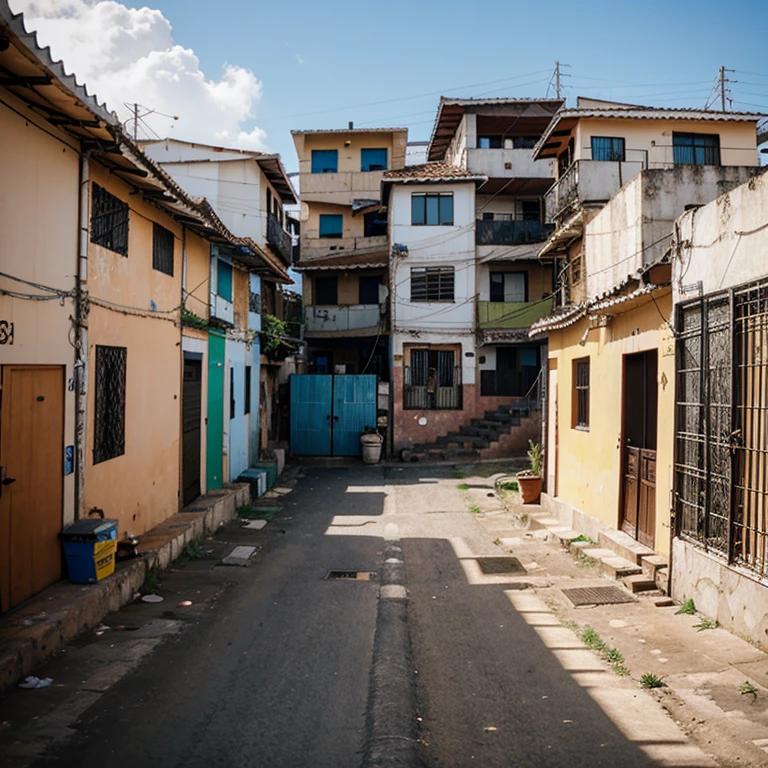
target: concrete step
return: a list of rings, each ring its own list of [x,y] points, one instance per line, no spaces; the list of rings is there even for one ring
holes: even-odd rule
[[[599,532],[598,541],[601,547],[613,550],[614,553],[631,561],[638,565],[642,565],[642,558],[656,554],[654,550],[640,543],[622,531],[606,529]]]
[[[510,424],[501,422],[496,420],[475,418],[471,422],[471,427],[488,428],[499,430],[507,430]]]
[[[463,435],[478,436],[486,439],[493,440],[497,439],[499,434],[499,429],[503,430],[503,426],[497,428],[491,427],[459,426],[459,434]]]
[[[627,577],[637,575],[642,573],[641,567],[617,555],[600,558],[603,569],[605,575],[618,580]]]
[[[511,414],[497,411],[486,411],[484,414],[484,420],[507,424],[512,424],[516,419]]]
[[[669,580],[668,567],[660,567],[655,574],[655,583],[657,588],[666,595],[669,594]]]
[[[658,589],[657,588],[655,581],[647,578],[644,574],[639,574],[626,576],[622,580],[623,584],[633,593],[645,592]]]
[[[658,570],[668,566],[668,560],[665,556],[657,555],[650,555],[642,558],[642,566],[643,572],[648,578],[655,579]]]
[[[435,447],[439,447],[444,445],[449,446],[455,443],[455,447],[488,447],[490,441],[485,437],[474,435],[469,435],[452,432],[445,436],[438,438]]]
[[[559,530],[552,528],[552,532],[556,538],[564,548],[570,551],[570,547],[574,539],[579,538],[580,532],[569,529]]]

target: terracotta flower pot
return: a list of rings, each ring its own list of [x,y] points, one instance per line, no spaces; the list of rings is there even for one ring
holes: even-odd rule
[[[530,474],[529,472],[523,472],[516,475],[523,504],[538,503],[541,493],[543,479],[539,476]]]

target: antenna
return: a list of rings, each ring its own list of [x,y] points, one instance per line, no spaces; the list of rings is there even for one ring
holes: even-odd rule
[[[561,71],[561,67],[568,67],[571,65],[565,64],[561,64],[560,60],[556,60],[554,70],[549,82],[547,90],[547,96],[549,93],[550,88],[554,88],[556,98],[560,99],[563,98],[563,92],[565,88],[562,82],[562,78],[570,76]]]

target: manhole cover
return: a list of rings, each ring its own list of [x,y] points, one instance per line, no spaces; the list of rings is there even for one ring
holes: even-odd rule
[[[626,603],[636,601],[631,595],[617,586],[602,586],[598,587],[572,588],[560,590],[569,599],[574,606],[591,605],[602,605]]]
[[[483,558],[476,558],[483,574],[487,575],[491,575],[527,573],[526,569],[516,557],[487,557]]]
[[[374,579],[377,573],[370,571],[340,570],[329,570],[325,576],[325,580],[336,580],[359,581],[369,581]]]

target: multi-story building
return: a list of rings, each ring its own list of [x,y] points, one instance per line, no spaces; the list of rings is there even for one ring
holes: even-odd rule
[[[297,269],[303,273],[304,327],[309,373],[375,373],[384,381],[389,380],[389,326],[387,317],[388,259],[387,215],[381,200],[381,182],[385,171],[402,168],[405,164],[407,130],[398,128],[374,129],[355,129],[351,124],[347,130],[292,131],[299,160],[301,243]]]
[[[756,115],[637,107],[579,100],[579,108],[559,110],[533,150],[534,157],[554,160],[558,179],[546,196],[548,217],[555,229],[538,254],[543,263],[553,264],[557,280],[554,312],[532,325],[533,338],[548,337],[548,373],[545,450],[546,456],[546,491],[543,502],[568,524],[626,556],[637,568],[640,557],[669,553],[675,399],[675,331],[672,323],[670,248],[676,220],[685,210],[705,204],[757,174]]]

